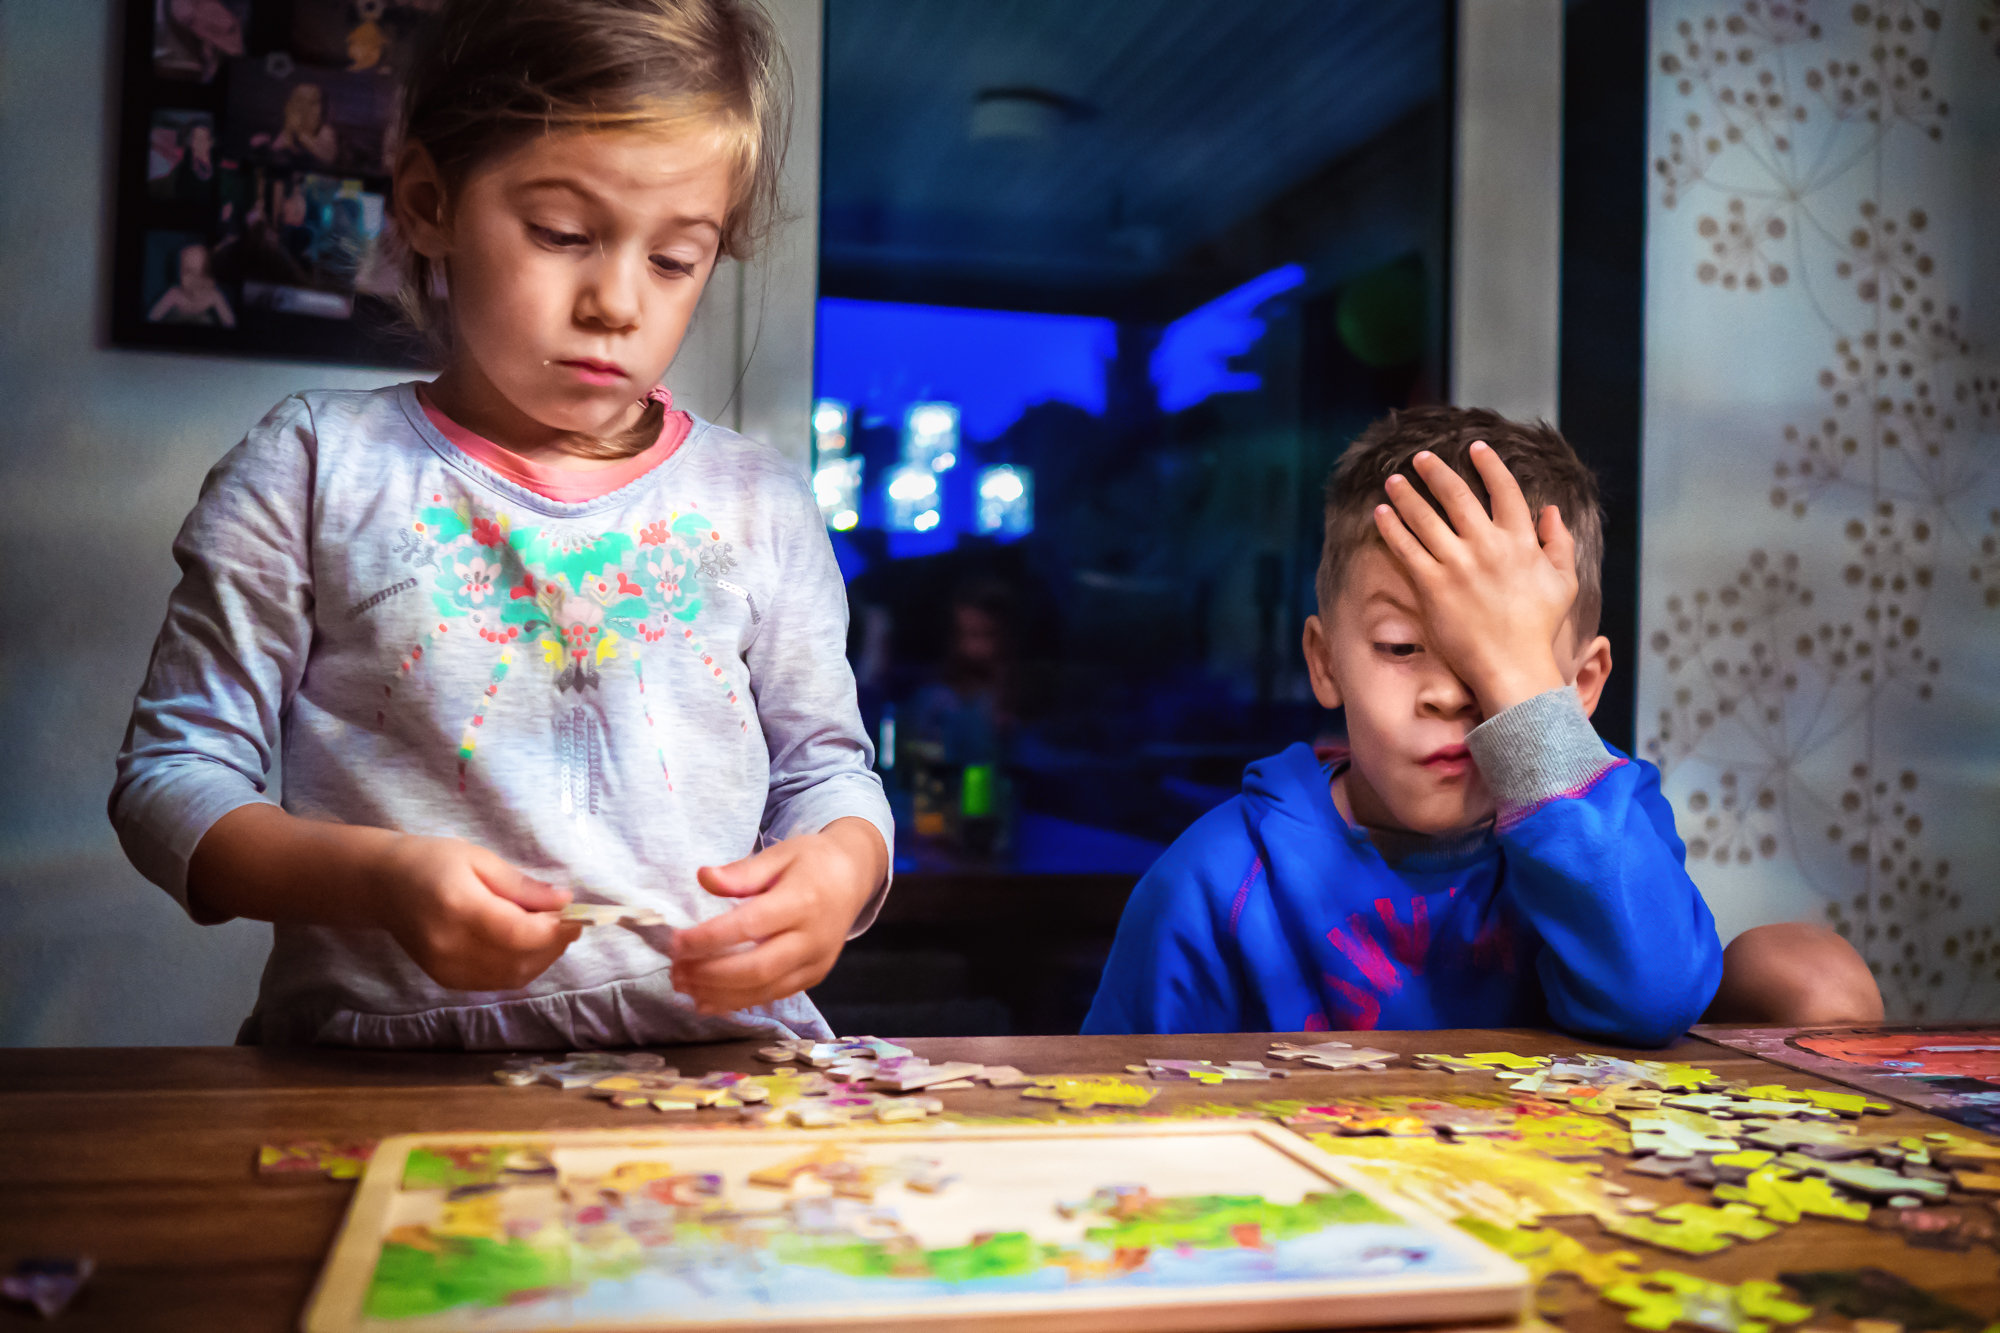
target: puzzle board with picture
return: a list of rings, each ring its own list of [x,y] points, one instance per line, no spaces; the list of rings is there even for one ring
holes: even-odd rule
[[[824,1134],[796,1131],[616,1131],[415,1135],[386,1140],[374,1154],[305,1316],[306,1333],[420,1333],[466,1329],[780,1329],[835,1324],[902,1329],[1060,1328],[1241,1329],[1465,1320],[1518,1315],[1525,1300],[1527,1273],[1458,1230],[1370,1185],[1285,1128],[1249,1120],[1142,1125],[993,1128],[930,1125]]]
[[[2000,1022],[1937,1024],[1893,1024],[1807,1028],[1696,1027],[1694,1033],[1710,1041],[1807,1073],[1892,1097],[1921,1110],[1981,1131],[2000,1134]]]

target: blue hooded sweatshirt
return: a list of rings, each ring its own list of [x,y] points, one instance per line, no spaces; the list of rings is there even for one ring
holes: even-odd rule
[[[1152,1033],[1548,1026],[1631,1046],[1664,1046],[1685,1031],[1711,1002],[1721,977],[1721,948],[1712,916],[1684,867],[1684,851],[1653,765],[1612,752],[1597,738],[1571,688],[1527,700],[1474,728],[1466,743],[1497,804],[1495,823],[1449,839],[1372,834],[1348,825],[1332,802],[1329,767],[1303,744],[1249,766],[1241,793],[1190,826],[1144,877],[1127,904],[1084,1033]]]

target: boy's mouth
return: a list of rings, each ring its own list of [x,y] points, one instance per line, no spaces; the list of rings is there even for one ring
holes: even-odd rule
[[[1469,748],[1462,744],[1439,748],[1419,762],[1435,775],[1442,777],[1460,776],[1470,771],[1472,764]]]

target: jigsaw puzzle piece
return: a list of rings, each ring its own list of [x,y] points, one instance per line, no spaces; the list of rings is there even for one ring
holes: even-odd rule
[[[1814,1106],[1831,1111],[1848,1118],[1858,1118],[1865,1113],[1888,1115],[1895,1109],[1888,1103],[1874,1100],[1857,1093],[1826,1090],[1807,1089],[1802,1093]]]
[[[1758,1147],[1782,1152],[1805,1148],[1818,1156],[1834,1159],[1863,1156],[1888,1140],[1874,1136],[1860,1136],[1846,1126],[1828,1124],[1781,1122],[1776,1124],[1751,1127],[1745,1135],[1745,1141]]]
[[[1720,1333],[1768,1333],[1771,1323],[1795,1324],[1811,1316],[1814,1308],[1785,1299],[1780,1283],[1752,1280],[1733,1287],[1677,1271],[1664,1270],[1602,1289],[1603,1299],[1628,1308],[1627,1324],[1659,1333],[1679,1323]]]
[[[1686,1253],[1705,1256],[1728,1248],[1736,1242],[1761,1240],[1777,1233],[1778,1227],[1760,1217],[1757,1209],[1741,1203],[1728,1203],[1719,1208],[1696,1204],[1684,1203],[1661,1208],[1643,1217],[1600,1217],[1600,1224],[1610,1233]]]
[[[1692,1091],[1722,1083],[1712,1070],[1682,1063],[1639,1060],[1634,1063],[1646,1071],[1654,1086],[1671,1091],[1687,1090]]]
[[[1572,1237],[1556,1231],[1502,1226],[1479,1218],[1460,1218],[1455,1225],[1525,1266],[1537,1284],[1557,1275],[1571,1275],[1593,1289],[1630,1279],[1643,1262],[1637,1254],[1626,1249],[1604,1253],[1593,1251]]]
[[[1157,1096],[1159,1089],[1140,1087],[1123,1080],[1094,1075],[1059,1075],[1038,1077],[1022,1093],[1023,1097],[1058,1101],[1065,1110],[1086,1111],[1098,1106],[1117,1107],[1143,1107]]]
[[[1714,1197],[1725,1202],[1742,1202],[1758,1208],[1767,1220],[1780,1223],[1796,1222],[1807,1215],[1866,1222],[1871,1210],[1866,1203],[1849,1200],[1835,1193],[1826,1180],[1816,1177],[1795,1179],[1777,1168],[1754,1170],[1740,1185],[1718,1184],[1713,1191]]]

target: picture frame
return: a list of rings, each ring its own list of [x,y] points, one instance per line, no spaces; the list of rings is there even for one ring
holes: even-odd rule
[[[108,328],[113,346],[395,367],[425,365],[420,341],[401,315],[397,248],[389,200],[403,82],[419,27],[440,0],[126,0],[121,58],[114,218]]]
[[[940,1122],[847,1130],[661,1129],[421,1134],[385,1139],[371,1159],[306,1310],[305,1333],[446,1333],[460,1329],[671,1329],[682,1333],[839,1327],[979,1333],[1133,1329],[1149,1332],[1429,1323],[1519,1316],[1530,1288],[1525,1270],[1455,1227],[1354,1177],[1303,1138],[1267,1121],[1238,1120],[1109,1125],[971,1126]]]

